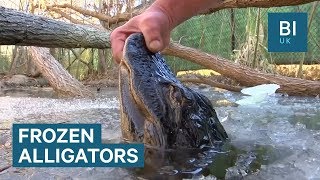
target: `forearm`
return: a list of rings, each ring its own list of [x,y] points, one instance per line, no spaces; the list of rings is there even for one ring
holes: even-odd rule
[[[157,0],[146,10],[148,11],[159,10],[159,9],[163,11],[164,13],[168,15],[169,20],[171,29],[175,28],[178,25],[188,19],[202,12],[204,12],[210,8],[212,8],[218,6],[218,4],[222,2],[224,0]]]

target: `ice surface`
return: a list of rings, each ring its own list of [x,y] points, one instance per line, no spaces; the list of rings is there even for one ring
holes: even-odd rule
[[[119,104],[118,100],[114,97],[107,100],[101,99],[97,99],[93,100],[89,99],[56,99],[38,98],[34,98],[30,97],[24,98],[10,97],[0,97],[0,111],[2,119],[10,119],[20,117],[24,117],[31,114],[47,114],[63,112],[67,112],[84,110],[89,109],[99,109],[97,108],[106,109],[111,109],[118,108]]]
[[[310,125],[311,127],[320,122],[320,101],[312,98],[296,99],[289,97],[272,97],[271,101],[277,99],[279,103],[265,103],[258,107],[227,107],[218,109],[218,114],[224,116],[225,112],[228,112],[229,119],[224,124],[233,142],[239,144],[250,143],[252,144],[246,146],[252,146],[257,144],[262,145],[270,145],[275,148],[279,148],[289,150],[290,153],[285,154],[279,159],[271,164],[264,166],[257,175],[249,175],[250,179],[305,179],[320,178],[320,159],[319,155],[320,147],[319,129],[315,130],[305,128]],[[299,114],[308,120],[308,117],[313,116],[316,122],[304,122],[305,124],[299,122],[293,121],[297,112],[307,112]]]
[[[219,167],[223,166],[230,171],[228,175],[233,176],[239,172],[246,179],[311,179],[315,180],[320,178],[320,98],[288,97],[276,95],[269,96],[258,106],[225,106],[215,108],[220,119],[225,119],[223,124],[237,153],[232,149],[229,154],[235,154],[236,164],[225,164],[230,161],[229,157],[218,160],[209,158],[206,162],[199,163],[198,166],[212,163]],[[103,127],[103,142],[107,143],[120,141],[119,103],[114,94],[92,99],[56,99],[21,97],[0,97],[0,128],[11,128],[11,123],[32,123],[36,122],[55,123],[101,123]],[[124,169],[114,168],[50,168],[36,169],[32,168],[20,169],[10,168],[0,174],[0,179],[8,179],[12,178],[19,179],[39,179],[43,177],[49,179],[59,178],[64,179],[70,178],[85,179],[89,177],[93,179],[103,179],[108,175],[109,179],[129,179],[134,176]],[[227,99],[235,101],[244,97],[239,93],[219,92],[209,88],[203,90],[193,87],[196,90],[201,91],[214,102]],[[5,162],[10,162],[10,156],[11,148],[3,148],[10,140],[10,131],[1,131],[0,144],[0,162],[1,168]],[[254,172],[248,172],[248,163],[253,164],[257,161],[261,164],[256,165],[258,170]],[[256,160],[251,157],[242,159],[252,152],[256,155]],[[207,177],[219,177],[218,175],[206,174]]]

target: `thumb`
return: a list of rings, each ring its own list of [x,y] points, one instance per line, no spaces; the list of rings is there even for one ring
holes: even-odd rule
[[[142,28],[142,32],[145,38],[146,44],[149,50],[153,52],[157,52],[162,50],[164,48],[163,37],[161,35],[160,31],[160,27],[155,27],[158,25],[154,25],[152,26],[148,26],[147,28],[143,29]]]
[[[150,51],[155,52],[161,51],[163,48],[163,43],[159,40],[155,38],[154,39],[148,42],[147,41],[147,45]]]
[[[164,24],[160,22],[155,19],[150,18],[143,21],[143,22],[140,26],[141,31],[143,34],[144,35],[146,44],[149,50],[153,52],[157,52],[163,50],[165,47],[165,34],[171,34],[168,32],[168,29]]]

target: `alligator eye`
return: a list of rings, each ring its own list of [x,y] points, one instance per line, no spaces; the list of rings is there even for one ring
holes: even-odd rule
[[[170,86],[170,97],[178,103],[181,104],[182,100],[182,96],[180,90],[177,88],[173,86]]]
[[[194,102],[195,103],[193,100],[186,97],[184,97],[182,101],[182,102],[185,106],[190,107],[194,106]]]

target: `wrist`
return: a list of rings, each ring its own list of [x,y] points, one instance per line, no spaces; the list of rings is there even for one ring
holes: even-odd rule
[[[171,30],[183,22],[194,16],[198,15],[199,13],[206,12],[209,8],[213,8],[220,4],[223,0],[202,0],[200,3],[199,0],[157,0],[145,11],[153,11],[162,12],[167,17],[169,22],[170,22],[169,27],[170,25]]]
[[[146,13],[158,13],[162,15],[160,16],[163,16],[168,23],[168,27],[170,31],[176,27],[178,25],[177,22],[176,18],[174,17],[172,11],[169,9],[164,7],[156,2],[152,4],[145,12]]]

